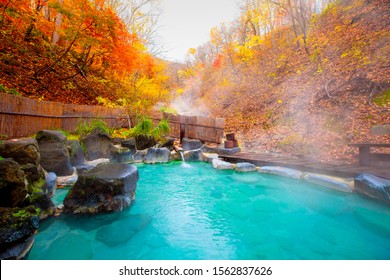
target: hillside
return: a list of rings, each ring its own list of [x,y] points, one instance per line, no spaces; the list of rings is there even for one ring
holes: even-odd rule
[[[380,0],[366,1],[356,0],[336,1],[325,7],[320,14],[313,13],[308,15],[305,30],[286,24],[271,23],[269,18],[261,22],[254,16],[259,13],[265,17],[265,11],[272,1],[246,1],[239,19],[229,26],[225,24],[212,30],[210,42],[200,47],[194,52],[193,59],[183,73],[187,73],[183,85],[184,97],[208,108],[208,114],[227,118],[227,130],[237,133],[243,149],[249,151],[269,151],[286,153],[300,157],[306,157],[335,162],[350,162],[356,160],[357,148],[348,148],[348,143],[370,141],[390,143],[390,137],[385,135],[374,135],[369,131],[376,125],[390,123],[390,69],[389,65],[390,47],[388,40],[390,33],[390,23],[389,2]],[[286,19],[305,15],[301,9],[300,13]],[[281,17],[286,15],[285,10],[281,9]],[[263,28],[269,28],[268,32],[262,34]],[[256,2],[259,6],[249,6]]]

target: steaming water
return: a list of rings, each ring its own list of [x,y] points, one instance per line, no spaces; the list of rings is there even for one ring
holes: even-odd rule
[[[192,166],[190,164],[186,163],[184,155],[184,152],[183,151],[179,151],[182,161],[182,162],[181,166],[185,168],[192,168]]]
[[[28,259],[222,259],[390,259],[390,208],[357,195],[340,193],[297,180],[256,173],[240,174],[230,171],[214,170],[210,165],[202,163],[194,163],[191,169],[183,168],[180,162],[163,165],[139,165],[140,176],[135,204],[131,208],[116,214],[82,217],[64,216],[49,219],[41,225]],[[66,190],[59,190],[55,198],[58,204],[66,194]]]

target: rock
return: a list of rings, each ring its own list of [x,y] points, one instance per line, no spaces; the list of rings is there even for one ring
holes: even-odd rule
[[[120,149],[112,150],[110,156],[110,162],[117,163],[128,163],[133,162],[133,153],[130,149],[124,148]]]
[[[79,141],[75,140],[69,140],[67,142],[70,158],[71,164],[74,166],[78,166],[84,164],[85,159],[83,150],[81,145]]]
[[[231,170],[233,169],[233,165],[230,163],[217,159],[213,159],[212,162],[213,167],[217,169],[226,170]]]
[[[97,159],[92,161],[86,161],[85,164],[91,166],[95,167],[100,164],[104,163],[108,163],[110,162],[109,158],[99,158],[101,159]]]
[[[133,159],[135,163],[143,163],[145,159],[146,153],[147,155],[148,150],[140,150],[142,151],[138,151],[133,155]]]
[[[23,203],[22,207],[27,207],[31,205],[35,207],[40,209],[40,220],[46,219],[48,217],[55,214],[56,210],[56,207],[53,202],[50,198],[48,194],[44,193],[35,193],[28,196]]]
[[[135,139],[130,139],[123,141],[121,144],[122,147],[127,148],[131,150],[132,154],[135,154],[137,150],[136,145]]]
[[[18,164],[12,159],[5,159],[0,161],[0,207],[15,207],[19,205],[25,198],[28,192],[27,187],[27,183],[24,172],[23,172]]]
[[[256,166],[253,164],[245,162],[241,162],[243,163],[237,163],[236,167],[235,168],[236,171],[241,172],[249,172],[256,171]]]
[[[90,161],[102,158],[109,158],[111,151],[114,147],[109,136],[99,128],[95,128],[92,132],[81,140],[81,142],[85,148],[85,156],[86,160]]]
[[[78,175],[77,170],[78,169],[74,168],[74,171],[72,175],[66,176],[58,176],[57,179],[57,185],[60,186],[73,186],[76,182],[78,178]]]
[[[344,192],[351,193],[353,190],[353,180],[349,180],[336,177],[328,176],[319,174],[306,173],[303,177],[304,180],[318,185],[336,190]]]
[[[0,259],[19,259],[23,258],[31,247],[32,243],[31,239],[39,225],[40,210],[32,205],[24,208],[0,208]]]
[[[77,166],[76,165],[77,174],[80,175],[87,171],[88,171],[94,168],[94,166],[85,164]]]
[[[120,145],[125,141],[127,141],[123,138],[115,137],[116,138],[111,138],[111,142],[115,145]]]
[[[233,148],[224,148],[214,147],[204,146],[202,149],[203,152],[206,153],[216,153],[219,155],[230,155],[235,154],[241,151],[241,149],[237,147]]]
[[[43,187],[45,183],[45,175],[41,167],[35,165],[31,163],[27,163],[29,164],[21,165],[20,167],[25,174],[27,181],[28,185],[27,186],[29,195],[30,194],[36,192],[41,192],[43,191]]]
[[[0,155],[4,158],[12,158],[21,165],[29,164],[29,163],[37,166],[39,164],[40,160],[39,146],[37,141],[33,138],[23,138],[19,139],[15,139],[2,141],[0,145]]]
[[[181,160],[181,155],[177,152],[174,150],[170,152],[172,153],[171,154],[170,159],[173,161]]]
[[[154,137],[152,136],[143,135],[139,135],[135,137],[136,146],[137,150],[144,150],[152,147],[156,145],[156,141]]]
[[[377,199],[389,204],[390,202],[390,180],[380,178],[370,174],[363,173],[358,175],[355,179],[355,190],[358,192],[368,196],[372,198]]]
[[[57,176],[55,173],[51,172],[50,172],[46,174],[45,179],[45,183],[43,188],[43,192],[46,193],[51,197],[55,194],[57,187]]]
[[[186,151],[184,153],[184,157],[186,162],[192,162],[203,161],[203,154],[201,150],[199,148],[198,150],[194,150]]]
[[[80,176],[73,188],[71,188],[64,201],[64,211],[67,213],[80,214],[78,213],[93,214],[104,212],[111,212],[120,211],[130,206],[135,197],[136,186],[139,177],[137,168],[128,164],[112,163],[99,165],[91,170],[86,172]]]
[[[207,153],[203,152],[203,161],[210,163],[212,163],[213,158],[214,159],[218,159],[219,158],[218,154],[214,153]]]
[[[60,176],[65,176],[73,174],[73,169],[70,160],[68,149],[66,145],[66,137],[62,133],[58,131],[48,130],[42,130],[37,133],[36,138],[38,142],[41,156],[41,164],[44,169],[49,172],[53,172]]]
[[[181,144],[184,151],[197,150],[201,148],[202,148],[203,144],[200,140],[194,139],[183,138]]]
[[[161,146],[161,148],[167,148],[171,151],[175,150],[174,146],[175,138],[170,138],[166,140]]]
[[[301,171],[288,168],[284,167],[276,166],[262,166],[264,167],[260,167],[259,172],[262,173],[272,174],[282,176],[296,179],[300,179],[303,177],[303,173]]]
[[[145,163],[166,163],[170,161],[170,157],[171,153],[169,149],[165,148],[150,148],[144,158]]]
[[[371,128],[371,133],[375,135],[390,135],[390,124],[384,124],[382,125],[377,125]]]

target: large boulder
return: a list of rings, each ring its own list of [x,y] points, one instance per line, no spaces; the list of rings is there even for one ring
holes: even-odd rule
[[[101,158],[109,158],[110,154],[114,147],[108,134],[107,134],[100,129],[96,128],[88,135],[81,140],[82,144],[85,148],[85,154],[86,160],[91,161]]]
[[[133,162],[133,154],[135,154],[135,152],[133,153],[130,149],[126,148],[122,148],[118,149],[115,149],[111,151],[110,158],[110,162],[117,163],[129,163]]]
[[[199,148],[198,150],[194,150],[186,151],[184,153],[184,158],[186,162],[192,162],[203,161],[203,154],[201,150]]]
[[[170,161],[171,152],[170,151],[168,148],[150,148],[144,158],[145,163],[166,163]]]
[[[67,142],[70,159],[72,165],[75,166],[83,165],[85,160],[84,153],[81,145],[79,141],[75,140],[68,140]]]
[[[81,214],[94,214],[104,212],[106,213],[120,211],[130,206],[135,197],[136,188],[139,177],[137,168],[128,164],[113,163],[99,165],[91,170],[84,173],[79,177],[77,182],[67,195],[64,201],[64,210],[66,213]]]
[[[38,142],[33,138],[23,138],[19,139],[15,139],[3,141],[0,144],[0,155],[4,158],[12,158],[21,165],[28,164],[38,165],[40,161],[40,155]]]
[[[4,159],[0,161],[0,207],[15,207],[21,203],[25,198],[27,194],[27,183],[24,172],[22,171],[20,167],[14,160],[10,159]]]
[[[156,141],[154,137],[153,136],[143,135],[139,135],[135,137],[136,146],[137,150],[144,150],[152,147],[156,145]]]
[[[363,173],[358,175],[355,179],[355,190],[358,192],[368,196],[372,198],[380,200],[386,203],[390,204],[390,180],[380,178],[370,174]]]
[[[203,146],[202,149],[203,152],[206,153],[215,153],[219,155],[230,155],[235,154],[241,151],[242,150],[238,147],[232,148],[224,148],[207,146]]]
[[[195,139],[183,138],[181,144],[184,151],[197,150],[201,148],[202,148],[203,144],[200,140]]]
[[[42,193],[34,193],[28,196],[24,201],[22,205],[23,207],[27,207],[31,205],[35,207],[40,209],[40,220],[46,219],[50,216],[55,214],[56,208],[56,207],[53,202],[50,198],[49,195],[41,192]]]
[[[28,193],[30,194],[36,192],[42,192],[45,181],[45,175],[40,165],[36,165],[31,163],[26,163],[28,164],[20,165],[20,167],[25,174],[28,184]]]
[[[53,172],[60,176],[67,176],[73,174],[73,167],[72,167],[68,150],[66,143],[67,141],[66,136],[59,131],[51,130],[42,130],[37,133],[36,138],[38,142],[41,156],[41,164],[44,169],[49,172]]]
[[[128,140],[124,140],[121,144],[122,147],[127,148],[134,154],[135,154],[137,150],[136,146],[136,142],[135,139],[126,139]]]
[[[32,246],[34,238],[34,234],[39,225],[40,210],[32,205],[24,208],[0,208],[0,259],[21,259],[28,253]]]

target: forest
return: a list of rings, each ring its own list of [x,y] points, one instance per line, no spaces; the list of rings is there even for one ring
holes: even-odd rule
[[[150,11],[151,4],[158,5],[157,0],[0,0],[0,91],[32,98],[67,103],[112,106],[125,106],[133,115],[146,114],[157,107],[173,111],[226,118],[226,131],[237,133],[242,150],[280,152],[302,157],[314,157],[323,161],[350,162],[356,154],[356,149],[347,147],[349,143],[371,141],[390,142],[389,135],[375,135],[370,132],[373,127],[390,123],[390,43],[390,2],[381,0],[239,0],[240,14],[234,21],[222,23],[210,30],[210,40],[202,45],[189,49],[186,61],[182,63],[172,62],[159,58],[154,41],[156,19]]]

